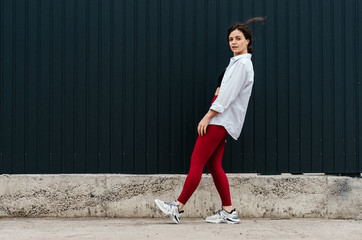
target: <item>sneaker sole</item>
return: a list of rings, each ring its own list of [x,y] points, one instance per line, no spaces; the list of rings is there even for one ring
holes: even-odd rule
[[[216,224],[239,224],[240,222],[241,221],[237,221],[223,220],[217,220],[213,221],[211,220],[206,220],[206,222]]]

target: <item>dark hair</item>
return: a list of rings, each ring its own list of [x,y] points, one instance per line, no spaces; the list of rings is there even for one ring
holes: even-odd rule
[[[266,17],[262,18],[263,17],[256,17],[246,21],[245,23],[237,23],[229,27],[227,31],[227,39],[229,42],[229,36],[231,33],[232,32],[237,29],[243,33],[245,37],[245,39],[249,39],[249,43],[247,48],[248,52],[248,53],[252,54],[254,52],[252,44],[253,40],[252,32],[251,31],[248,27],[247,25],[252,22],[261,21],[267,20],[266,19]]]

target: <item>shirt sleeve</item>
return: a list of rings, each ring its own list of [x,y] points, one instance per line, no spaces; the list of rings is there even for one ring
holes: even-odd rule
[[[230,105],[236,98],[247,81],[247,77],[248,73],[246,63],[241,61],[239,61],[235,67],[235,68],[230,79],[222,85],[219,94],[217,98],[211,106],[209,110],[213,110],[219,113],[223,113],[224,110],[230,106]]]

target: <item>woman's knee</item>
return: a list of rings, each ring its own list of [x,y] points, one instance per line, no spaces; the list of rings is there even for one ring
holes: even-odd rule
[[[211,174],[216,173],[222,171],[223,171],[221,164],[220,164],[213,162],[208,162],[206,165],[207,168]]]

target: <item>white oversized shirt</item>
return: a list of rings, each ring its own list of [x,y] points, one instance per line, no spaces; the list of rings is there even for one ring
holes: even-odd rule
[[[211,109],[219,113],[219,114],[214,117],[210,121],[209,125],[219,125],[224,127],[230,136],[236,140],[240,135],[244,121],[254,80],[254,74],[253,65],[251,59],[251,54],[247,53],[232,57],[223,77],[220,88],[219,95],[213,103],[210,108]]]

